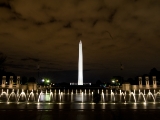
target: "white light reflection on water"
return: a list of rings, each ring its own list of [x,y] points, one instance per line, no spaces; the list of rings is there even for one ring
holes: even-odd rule
[[[146,102],[142,103],[144,104],[143,107],[143,109],[146,109],[147,107]]]
[[[106,105],[103,103],[101,108],[104,109],[106,108]]]
[[[91,109],[95,109],[95,103],[91,103]]]
[[[23,102],[19,102],[17,105],[17,103],[9,102],[7,103],[0,103],[0,109],[58,109],[56,110],[61,109],[85,109],[83,110],[88,109],[160,109],[160,103],[130,103],[123,104],[115,103],[74,103],[70,104],[60,103],[30,103],[24,104]]]
[[[137,109],[137,103],[134,103],[133,105],[133,109]]]
[[[41,109],[40,103],[37,103],[37,109]]]
[[[59,109],[63,109],[63,107],[61,103],[59,103]]]
[[[81,103],[80,105],[80,109],[84,109],[84,103]]]

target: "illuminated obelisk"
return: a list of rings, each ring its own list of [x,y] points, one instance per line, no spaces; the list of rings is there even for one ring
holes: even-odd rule
[[[79,54],[78,67],[78,85],[83,85],[83,58],[82,47],[82,43],[80,39],[79,46]]]

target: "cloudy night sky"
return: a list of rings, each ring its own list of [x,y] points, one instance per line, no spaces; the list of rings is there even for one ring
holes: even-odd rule
[[[99,79],[102,80],[109,80],[112,76],[117,75],[123,76],[125,78],[138,76],[148,72],[154,67],[160,70],[160,0],[82,0],[8,0],[0,0],[0,51],[8,57],[5,63],[5,70],[22,76],[33,76],[37,77],[38,72],[37,67],[39,65],[40,78],[46,77],[51,79],[56,82],[77,82],[78,78],[78,48],[79,42],[81,39],[83,44],[84,76],[84,82],[94,82]],[[124,69],[120,70],[122,64]]]

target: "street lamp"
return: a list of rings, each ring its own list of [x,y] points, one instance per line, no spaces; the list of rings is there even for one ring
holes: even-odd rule
[[[50,83],[50,80],[45,81],[48,83]]]
[[[112,80],[113,85],[115,82],[115,80]]]

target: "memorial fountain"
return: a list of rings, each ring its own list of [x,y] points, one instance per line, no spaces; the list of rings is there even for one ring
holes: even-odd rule
[[[106,90],[100,89],[102,90],[96,89],[98,90],[83,89],[85,90],[80,89],[70,90],[71,89],[66,90],[68,89],[60,90],[62,89],[48,90],[50,91],[44,90],[40,90],[32,91],[34,90],[28,91],[29,90],[24,91],[23,89],[21,90],[17,90],[11,89],[13,90],[5,89],[6,90],[1,89],[0,94],[0,102],[3,103],[20,103],[18,102],[25,103],[94,103],[94,99],[95,95],[96,94],[100,96],[99,103],[120,103],[118,104],[127,103],[148,103],[153,102],[151,103],[156,103],[160,102],[160,91],[158,90],[142,90],[124,91],[120,90],[116,91],[106,89]]]

